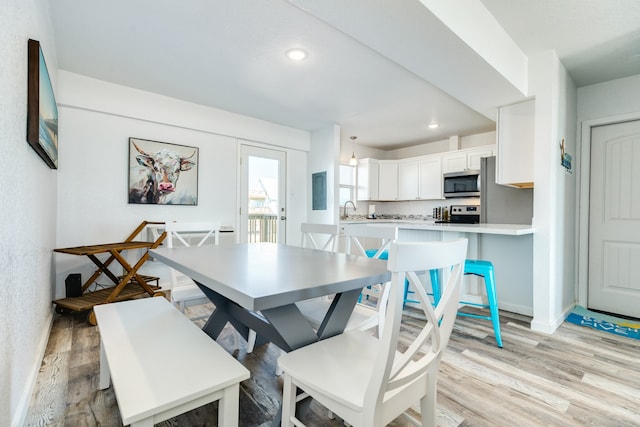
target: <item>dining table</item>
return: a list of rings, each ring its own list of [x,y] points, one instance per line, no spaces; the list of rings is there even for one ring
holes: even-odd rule
[[[256,346],[269,342],[288,352],[320,340],[341,334],[344,330],[363,288],[389,281],[391,277],[386,261],[366,257],[271,243],[247,243],[231,245],[214,245],[195,247],[161,248],[149,251],[152,257],[190,277],[213,303],[215,307],[202,329],[215,341],[228,322],[247,340],[250,329],[256,332]],[[323,297],[333,295],[329,308],[317,330],[306,320],[296,304],[307,299]],[[311,401],[307,398],[297,403],[299,413],[306,412]],[[271,426],[280,426],[282,406],[280,406]]]
[[[362,289],[368,286],[390,281],[390,274],[385,261],[365,257],[272,243],[246,243],[230,245],[214,245],[195,247],[160,248],[149,251],[152,257],[190,277],[213,303],[215,308],[203,327],[204,331],[215,340],[228,322],[246,339],[250,329],[256,331],[256,346],[269,341],[287,352],[343,332]],[[296,303],[307,299],[323,297],[333,295],[330,307],[317,331],[303,316]]]

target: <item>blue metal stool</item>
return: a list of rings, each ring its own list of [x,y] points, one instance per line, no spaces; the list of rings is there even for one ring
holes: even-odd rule
[[[378,250],[376,249],[368,249],[364,251],[366,252],[367,257],[372,258],[376,254]],[[377,259],[384,260],[388,260],[388,250],[384,250]],[[361,293],[358,299],[358,302],[362,302],[362,295]],[[405,286],[405,298],[406,300],[406,295],[407,289],[405,284]],[[372,288],[369,285],[368,288]]]
[[[502,348],[503,346],[501,335],[494,274],[494,268],[492,262],[481,260],[465,260],[464,274],[470,274],[478,276],[484,279],[488,301],[488,304],[481,304],[461,301],[461,304],[475,306],[485,308],[489,308],[491,316],[478,315],[469,313],[458,312],[458,316],[472,317],[492,321],[495,337],[498,347]],[[431,270],[430,275],[434,292],[434,299],[436,306],[440,299],[439,271]]]
[[[409,294],[413,294],[415,292],[409,289],[409,283],[407,279],[405,282],[404,296],[403,307],[407,302],[416,303],[420,301],[409,298]],[[436,305],[440,298],[440,290],[438,286],[433,286],[433,297]],[[436,271],[430,271],[431,281],[437,285],[438,285],[438,275]],[[369,249],[365,251],[366,255],[371,258],[376,254],[377,250],[375,249]],[[384,260],[388,260],[388,251],[384,250],[380,255],[379,259]]]

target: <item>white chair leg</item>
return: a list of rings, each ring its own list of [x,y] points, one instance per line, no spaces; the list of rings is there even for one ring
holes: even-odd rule
[[[428,382],[427,388],[428,392],[420,401],[422,425],[426,427],[436,427],[436,421],[437,417],[436,406],[437,384],[437,371],[435,372],[429,372],[427,380]]]
[[[283,388],[282,411],[281,427],[294,427],[294,424],[291,417],[295,417],[296,401],[296,391],[297,387],[293,384],[291,380],[291,376],[285,374]]]
[[[276,373],[275,371],[276,376],[281,376],[284,372],[277,363],[276,368]],[[286,353],[284,350],[280,349],[280,356],[285,355]]]
[[[252,353],[254,349],[256,340],[256,332],[250,328],[247,340],[247,353]]]

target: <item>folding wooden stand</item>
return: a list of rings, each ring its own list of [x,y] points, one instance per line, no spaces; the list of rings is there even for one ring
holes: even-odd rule
[[[137,273],[138,269],[148,260],[149,256],[148,250],[157,248],[166,237],[166,232],[161,233],[156,240],[152,242],[134,240],[147,225],[162,225],[164,222],[153,222],[143,221],[124,242],[54,249],[54,252],[83,256],[87,256],[98,268],[88,280],[82,286],[82,295],[78,297],[69,297],[53,301],[56,306],[56,311],[60,313],[67,311],[80,311],[91,310],[88,317],[89,324],[96,325],[95,317],[92,309],[95,305],[127,300],[146,294],[150,296],[165,295],[156,291],[160,289],[158,285],[158,277],[141,275]],[[116,286],[95,291],[87,292],[89,288],[103,272]],[[132,267],[126,260],[120,252],[135,249],[146,249],[144,254]],[[125,275],[117,276],[107,268],[115,259],[124,269]],[[109,252],[110,256],[105,262],[100,261],[96,255]],[[157,285],[149,285],[155,281]]]

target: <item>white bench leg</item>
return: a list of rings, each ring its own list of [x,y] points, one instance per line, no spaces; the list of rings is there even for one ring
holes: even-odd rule
[[[154,425],[154,421],[153,417],[151,417],[137,422],[131,423],[130,427],[153,427]]]
[[[218,425],[221,426],[238,427],[239,411],[239,384],[236,383],[224,389],[223,396],[219,401],[218,410]]]
[[[110,385],[110,371],[106,355],[102,341],[101,340],[100,351],[100,370],[99,385],[99,389],[103,390],[108,388]]]

